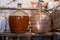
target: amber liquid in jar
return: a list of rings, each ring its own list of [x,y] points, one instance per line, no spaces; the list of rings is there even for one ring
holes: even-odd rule
[[[16,33],[22,33],[26,32],[29,24],[29,16],[9,16],[9,24],[11,32]]]

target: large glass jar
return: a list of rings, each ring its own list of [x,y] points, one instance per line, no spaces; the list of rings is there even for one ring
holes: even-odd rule
[[[51,27],[51,18],[50,14],[46,13],[48,12],[42,11],[38,11],[35,13],[37,14],[31,17],[32,18],[31,21],[32,21],[31,24],[31,29],[33,30],[30,30],[34,33],[44,33],[48,32],[52,30]]]
[[[60,5],[58,6],[57,6],[52,14],[53,21],[54,27],[54,28],[56,31],[60,31]]]
[[[23,11],[17,11],[13,13],[9,16],[9,24],[11,32],[19,33],[23,33],[26,32],[29,24],[29,16],[28,15],[23,12],[25,11],[21,12]]]

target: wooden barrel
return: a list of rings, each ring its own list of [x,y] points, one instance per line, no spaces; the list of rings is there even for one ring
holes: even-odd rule
[[[14,13],[9,16],[9,24],[11,32],[18,33],[22,33],[26,32],[29,24],[29,16],[20,11],[18,11]]]

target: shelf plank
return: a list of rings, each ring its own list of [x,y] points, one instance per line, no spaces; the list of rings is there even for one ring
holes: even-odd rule
[[[49,33],[42,34],[30,33],[0,33],[0,37],[1,36],[13,37],[18,36],[18,37],[25,36],[50,36],[54,33],[49,32]]]

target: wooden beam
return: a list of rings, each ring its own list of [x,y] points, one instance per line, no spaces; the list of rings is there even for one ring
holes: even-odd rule
[[[35,8],[0,8],[0,10],[38,10]]]

